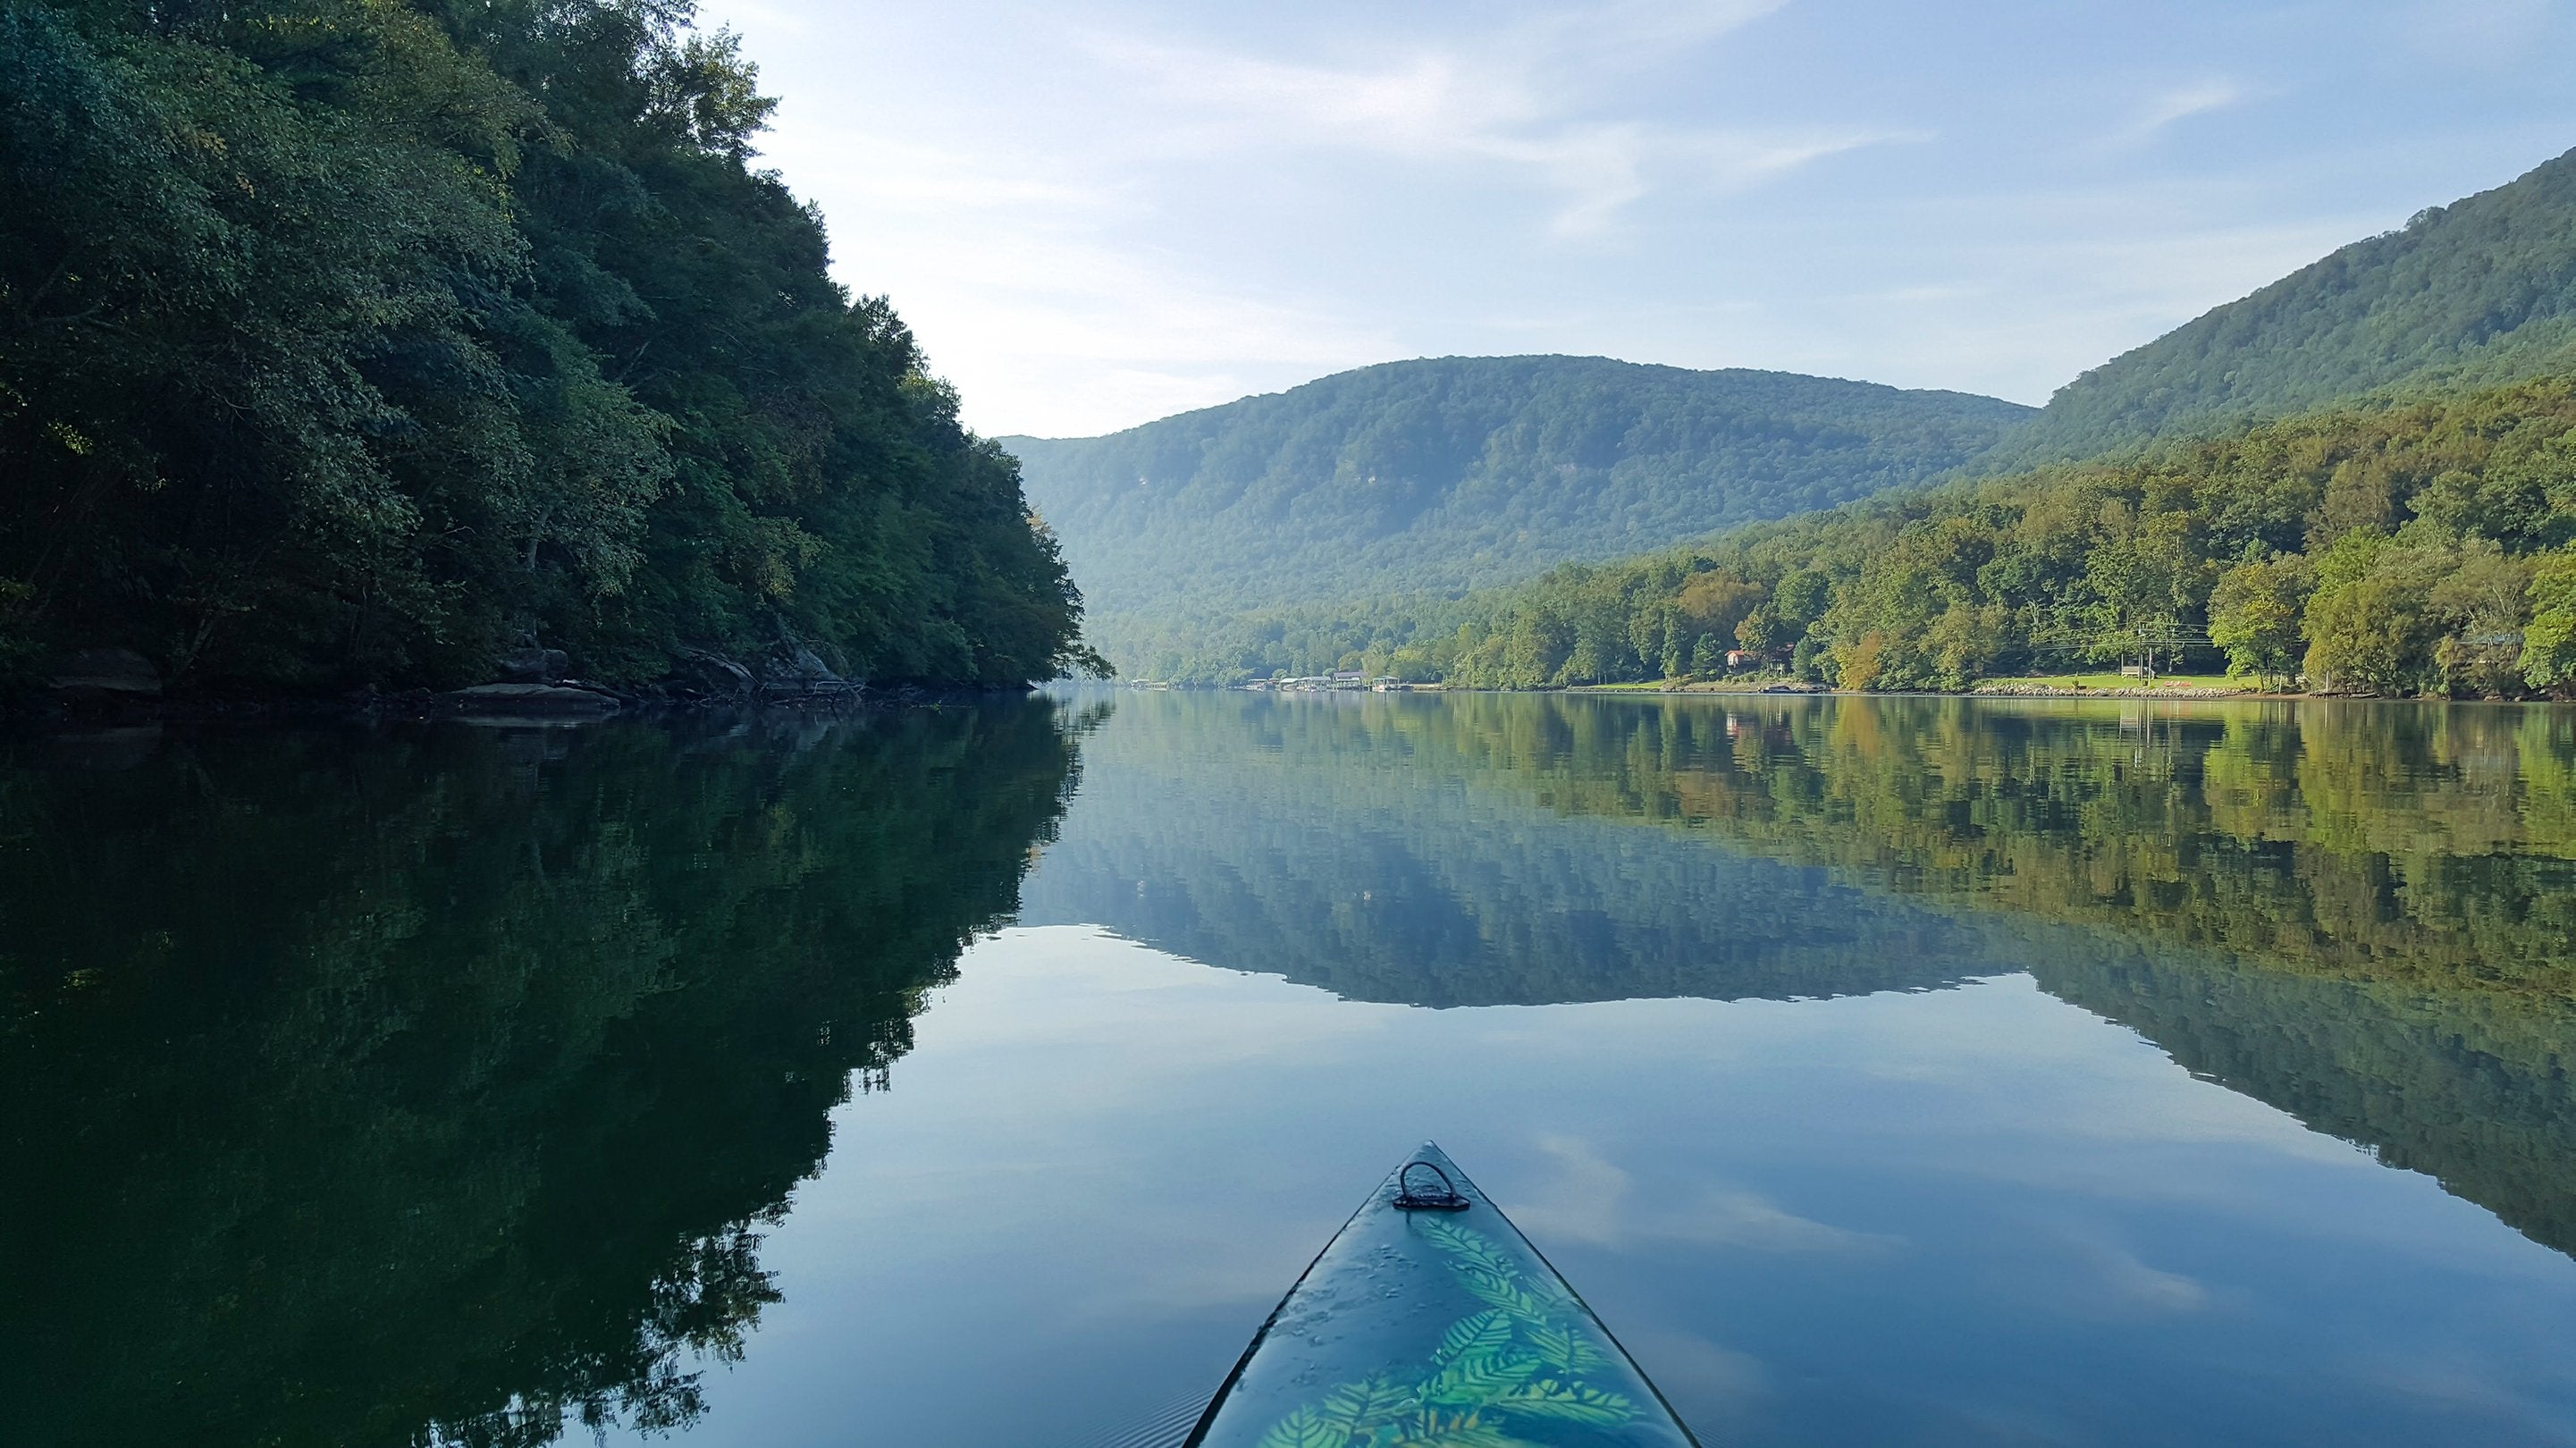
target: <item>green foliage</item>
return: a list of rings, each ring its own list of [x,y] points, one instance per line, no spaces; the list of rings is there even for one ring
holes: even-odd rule
[[[2430,650],[2435,622],[2429,599],[2450,561],[2442,547],[2407,547],[2373,531],[2348,534],[2318,560],[2319,585],[2306,610],[2301,631],[2309,644],[2303,668],[2318,687],[2331,692],[2339,685],[2355,692],[2418,693],[2432,685]]]
[[[1357,1384],[1343,1386],[1327,1396],[1323,1409],[1330,1421],[1348,1434],[1367,1434],[1416,1412],[1420,1405],[1420,1395],[1415,1387],[1403,1386],[1391,1376],[1379,1376]]]
[[[299,687],[473,680],[499,650],[532,638],[570,648],[586,673],[613,678],[656,674],[682,642],[746,651],[802,639],[862,675],[1002,683],[1047,676],[1072,657],[1078,603],[1049,538],[1028,520],[1011,458],[958,426],[954,401],[882,299],[853,302],[829,278],[818,220],[748,157],[770,106],[730,37],[691,34],[686,4],[447,5],[443,0],[287,0],[160,11],[82,0],[6,0],[0,21],[0,578],[23,600],[0,628],[24,645],[138,647],[184,681],[242,680]]]
[[[2424,522],[2389,538],[2372,531],[2348,534],[2317,559],[2317,584],[2301,625],[2309,644],[2303,667],[2316,689],[2372,693],[2495,694],[2520,685],[2515,669],[2522,646],[2527,573],[2525,564],[2506,558],[2492,539],[2457,539]]]
[[[1005,439],[1026,465],[1030,495],[1059,534],[1088,595],[1096,635],[1127,670],[1164,678],[1247,669],[1232,621],[1244,611],[1388,595],[1434,597],[1531,576],[1558,562],[1670,545],[1730,523],[1777,517],[1935,478],[1983,452],[2028,410],[1990,399],[1762,372],[1696,372],[1591,358],[1520,357],[1413,361],[1368,368],[1091,440]]]
[[[1860,690],[1956,690],[1998,673],[2131,661],[2167,670],[2227,662],[2239,672],[2281,679],[2305,666],[2312,687],[2359,692],[2496,696],[2544,686],[2521,664],[2531,549],[2576,531],[2576,382],[2554,378],[2397,408],[2321,414],[2134,458],[1880,495],[1826,513],[1740,529],[1688,549],[1609,565],[1568,565],[1528,584],[1430,605],[1291,612],[1241,620],[1229,646],[1183,676],[1212,683],[1245,673],[1355,667],[1469,687],[1518,689],[1644,681],[1723,672],[1726,650],[1752,648],[1760,665]],[[2523,501],[2490,509],[2460,502],[2495,495]]]
[[[2301,642],[2300,630],[2313,580],[2306,559],[2298,555],[2283,555],[2268,559],[2248,559],[2222,574],[2211,591],[2208,634],[2212,645],[2226,652],[2230,676],[2256,678],[2268,686],[2285,683],[2296,672]]]
[[[155,1441],[298,1444],[464,1443],[530,1448],[593,1429],[678,1430],[701,1411],[700,1369],[733,1357],[776,1292],[758,1249],[795,1185],[818,1169],[849,1091],[877,1088],[911,1046],[911,1018],[972,936],[1009,917],[1020,876],[1061,810],[1074,739],[1043,702],[909,713],[868,726],[687,735],[627,725],[540,736],[454,726],[365,739],[309,732],[173,741],[155,757],[91,757],[120,769],[0,768],[0,1090],[17,1110],[0,1229],[44,1249],[23,1256],[0,1308],[17,1437],[75,1448]]]
[[[1442,1368],[1466,1358],[1491,1356],[1506,1347],[1511,1340],[1512,1326],[1509,1316],[1498,1310],[1488,1310],[1460,1319],[1447,1330],[1433,1359],[1434,1366]]]
[[[1504,1394],[1496,1405],[1504,1413],[1593,1426],[1616,1427],[1634,1418],[1634,1405],[1624,1396],[1578,1383],[1567,1383],[1552,1379],[1539,1379],[1522,1385]]]
[[[1170,691],[1130,696],[1085,747],[1084,822],[1033,880],[1024,920],[1096,922],[1160,948],[1363,1000],[1445,1007],[1670,997],[1793,999],[1938,988],[2024,961],[2050,992],[2137,1029],[2190,1068],[2441,1181],[2557,1251],[2576,1251],[2576,1088],[2563,1064],[2576,1013],[2576,709],[2354,701],[2153,702],[1563,694],[1339,696]],[[1530,1350],[1565,1360],[1534,1330]]]
[[[1562,820],[1521,787],[1541,761],[1555,759],[1590,776],[1616,767],[1639,735],[1609,726],[1644,703],[1558,695],[1362,696],[1283,696],[1161,690],[1122,699],[1116,724],[1085,742],[1084,841],[1052,852],[1023,906],[1028,923],[1092,922],[1174,953],[1283,977],[1351,999],[1447,1007],[1681,996],[1785,999],[1938,988],[1981,973],[2000,947],[1929,911],[1838,886],[1821,896],[1769,869],[1711,870],[1705,843],[1601,823],[1587,786],[1585,818]],[[1244,759],[1331,762],[1331,768],[1244,768]]]
[[[2576,446],[2554,401],[2540,418],[2514,415],[2513,392],[2460,394],[2576,368],[2576,276],[2565,241],[2576,221],[2576,152],[2504,187],[2419,216],[2406,230],[2360,243],[2080,378],[1982,456],[1924,468],[2043,466],[2041,473],[1978,489],[1846,508],[1807,538],[1820,558],[1745,557],[1763,528],[1679,556],[1684,568],[1732,562],[1741,584],[1769,588],[1801,560],[1834,589],[1837,610],[1756,606],[1722,630],[1672,620],[1669,582],[1639,581],[1641,564],[1584,564],[1521,590],[1459,596],[1555,558],[1592,560],[1759,516],[1903,487],[1902,470],[1819,446],[1799,464],[1824,480],[1779,494],[1663,485],[1690,475],[1679,441],[1729,457],[1730,437],[1640,424],[1620,434],[1600,484],[1542,442],[1609,432],[1480,430],[1456,421],[1474,367],[1530,366],[1538,359],[1400,364],[1086,443],[1023,443],[1047,502],[1120,616],[1115,636],[1131,666],[1174,681],[1218,683],[1347,667],[1488,687],[1523,688],[1712,673],[1739,647],[1813,680],[1887,689],[1954,688],[1982,673],[2043,663],[2167,662],[2175,650],[2241,652],[2210,637],[2209,597],[2219,575],[2245,560],[2326,547],[2350,531],[2396,532],[2411,519],[2519,557],[2576,541]],[[2499,692],[2523,686],[2497,627],[2476,644],[2437,623],[2434,634],[2389,641],[2402,660],[2362,666],[2371,687]],[[2224,443],[2077,467],[2058,460],[2232,430],[2368,396],[2410,405],[2280,423]],[[2241,653],[2247,673],[2284,675],[2277,627]],[[1453,545],[1449,476],[1489,526]],[[1942,525],[1956,511],[1971,530],[1948,538],[1905,536],[1905,524]],[[2169,486],[2177,469],[2214,469],[2194,499]],[[1573,417],[1558,396],[1535,393],[1523,409]],[[1418,441],[1387,452],[1382,428]],[[2041,488],[2067,491],[2063,505],[2038,504]],[[1580,496],[1545,475],[1553,460]],[[1891,553],[1883,577],[1861,563]]]
[[[1555,1280],[1531,1277],[1515,1255],[1482,1233],[1451,1221],[1425,1217],[1409,1221],[1408,1228],[1437,1250],[1461,1286],[1494,1306],[1458,1319],[1443,1332],[1425,1365],[1427,1374],[1408,1386],[1398,1374],[1335,1387],[1319,1404],[1300,1404],[1263,1435],[1261,1448],[1526,1448],[1525,1441],[1485,1418],[1487,1414],[1612,1428],[1634,1421],[1639,1409],[1627,1396],[1576,1381],[1578,1374],[1607,1367],[1610,1357],[1594,1344],[1590,1317]]]
[[[2559,549],[2536,560],[2530,588],[2532,615],[2517,664],[2530,687],[2562,694],[2576,683],[2576,547]]]
[[[1293,1411],[1264,1434],[1258,1448],[1347,1448],[1356,1435],[1354,1426],[1327,1416],[1328,1410],[1307,1404]]]
[[[1500,1426],[1483,1422],[1480,1415],[1474,1412],[1444,1414],[1434,1409],[1426,1409],[1387,1442],[1387,1448],[1543,1448],[1512,1435]]]
[[[1569,1327],[1541,1325],[1528,1328],[1528,1339],[1542,1360],[1566,1372],[1578,1374],[1595,1370],[1606,1365],[1606,1358],[1594,1345],[1588,1335]]]
[[[2576,269],[2570,266],[2569,236],[2576,233],[2576,152],[2551,160],[2506,186],[2426,211],[2401,230],[2361,241],[2087,373],[2059,391],[2036,421],[1999,450],[1998,459],[2026,463],[2084,457],[2145,440],[2224,431],[2393,389],[2493,385],[2565,370],[2576,363]],[[2459,496],[2460,508],[2487,516],[2444,520],[2454,531],[2478,531],[2513,546],[2526,546],[2492,510],[2528,509],[2530,495],[2508,475]]]
[[[1535,1374],[1539,1365],[1534,1358],[1502,1353],[1472,1355],[1449,1362],[1422,1386],[1423,1401],[1437,1405],[1474,1407],[1495,1405]]]

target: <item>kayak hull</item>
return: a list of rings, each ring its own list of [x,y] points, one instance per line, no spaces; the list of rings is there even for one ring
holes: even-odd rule
[[[1184,1448],[1678,1448],[1697,1444],[1605,1327],[1531,1244],[1436,1146],[1427,1144],[1364,1202],[1280,1303],[1203,1415]],[[1439,1192],[1446,1185],[1458,1198],[1441,1209],[1398,1204]]]

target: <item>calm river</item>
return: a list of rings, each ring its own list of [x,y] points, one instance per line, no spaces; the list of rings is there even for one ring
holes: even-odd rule
[[[1,1393],[23,1444],[526,1445],[666,1433],[681,1448],[1092,1448],[1146,1443],[1206,1398],[1276,1299],[1367,1191],[1420,1140],[1437,1138],[1582,1291],[1709,1445],[2576,1445],[2576,710],[2496,707],[1106,693],[823,724],[128,733],[0,744]]]

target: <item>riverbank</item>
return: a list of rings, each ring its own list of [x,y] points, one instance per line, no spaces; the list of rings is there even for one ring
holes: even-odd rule
[[[1435,683],[1371,689],[1361,687],[1276,689],[1263,685],[1176,684],[1158,681],[1123,681],[1110,687],[1152,692],[1236,691],[1342,695],[1383,694],[1569,694],[1615,696],[1657,696],[1677,694],[1739,696],[1923,697],[2017,699],[2313,700],[2378,696],[2323,694],[2265,690],[2251,685],[2181,681],[2101,686],[2028,679],[1985,680],[1966,690],[1861,691],[1775,678],[1735,680],[1656,681],[1556,686],[1537,689],[1471,689]]]
[[[533,647],[514,650],[493,660],[491,680],[445,691],[419,687],[386,692],[370,685],[337,693],[239,681],[171,682],[152,660],[130,648],[99,648],[67,653],[39,682],[0,692],[0,721],[93,728],[161,722],[241,720],[422,720],[443,718],[573,720],[671,711],[769,709],[828,715],[875,705],[906,705],[1026,695],[1031,684],[981,685],[910,680],[883,683],[842,677],[809,647],[783,642],[764,654],[733,658],[703,648],[679,648],[662,678],[641,684],[608,683],[576,676],[565,651]]]
[[[456,690],[354,691],[334,696],[267,691],[180,693],[30,691],[0,700],[0,727],[40,730],[117,728],[170,723],[390,723],[438,721],[559,723],[752,711],[821,715],[1025,697],[1030,688],[905,684],[878,686],[849,681],[799,687],[771,686],[719,692],[660,685],[626,688],[576,681],[547,684],[487,684]]]
[[[2247,683],[2214,677],[2185,676],[2150,682],[2086,676],[1986,679],[1966,690],[1906,690],[1904,694],[1970,698],[2156,699],[2199,700],[2324,697],[2313,695],[2267,692]],[[1825,695],[1868,692],[1838,690],[1824,685],[1772,677],[1675,682],[1669,681],[1569,686],[1566,693],[1629,694]]]

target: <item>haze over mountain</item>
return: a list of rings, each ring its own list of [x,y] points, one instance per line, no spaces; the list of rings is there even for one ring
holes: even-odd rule
[[[1133,668],[1149,635],[1252,608],[1403,594],[1442,593],[1529,577],[1559,563],[1669,546],[1731,524],[1784,516],[1935,478],[1985,453],[2032,410],[1997,399],[1759,371],[1694,371],[1595,358],[1535,357],[1426,359],[1371,367],[1089,440],[1002,439],[1022,459],[1027,496],[1055,530],[1084,595],[1093,643]]]
[[[2007,473],[2334,411],[2305,430],[2395,438],[2468,467],[2441,418],[2549,412],[2546,398],[2480,390],[2576,370],[2576,151],[2499,188],[2420,213],[2406,228],[2356,243],[2077,378],[2038,413],[1991,399],[1761,372],[1695,372],[1591,358],[1455,358],[1384,365],[1091,440],[1004,439],[1023,460],[1029,498],[1054,524],[1090,604],[1092,638],[1130,670],[1201,682],[1377,657],[1409,642],[1436,654],[1463,618],[1516,615],[1510,603],[1479,604],[1555,565],[1648,555],[1744,524],[1801,514],[1951,476]],[[2411,500],[2432,478],[2406,476],[2343,522],[2287,514],[2263,541],[2275,551],[2321,546],[2356,522],[2393,526],[2419,510]],[[1633,639],[1645,678],[1677,668],[1667,629],[1642,626],[1672,582],[1592,619],[1616,655]],[[2444,493],[2424,505],[2518,556],[2564,530],[2450,505]],[[1557,602],[1628,585],[1565,575]],[[2201,628],[2205,579],[2190,589],[2174,627]],[[2049,617],[2103,613],[2081,585]],[[1710,634],[1711,648],[1733,647],[1732,616]],[[1662,567],[1652,556],[1621,565],[1621,578]],[[1583,633],[1582,619],[1556,619],[1552,636]],[[2372,420],[2399,402],[2423,406],[2384,423]],[[1413,660],[1435,678],[1452,673],[1438,658]]]
[[[2404,229],[2359,241],[2080,376],[2057,393],[2035,421],[1999,451],[1993,465],[2079,458],[2151,438],[2220,432],[2381,392],[2510,382],[2576,366],[2576,151],[2539,166],[2507,185],[2419,213]]]

